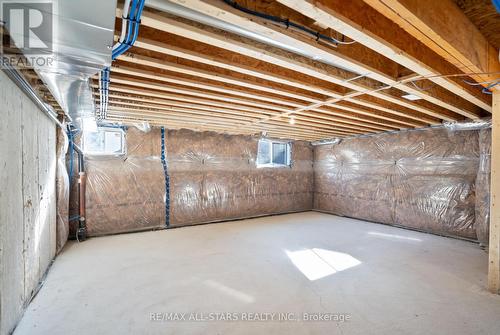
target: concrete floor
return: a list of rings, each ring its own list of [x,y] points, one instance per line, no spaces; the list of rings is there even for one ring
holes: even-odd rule
[[[26,312],[15,334],[327,334],[500,334],[500,296],[492,295],[485,290],[487,256],[476,244],[362,221],[313,212],[301,213],[169,230],[94,238],[80,244],[70,243],[56,260],[49,273],[45,284]],[[313,317],[330,318],[334,321],[303,321],[304,312]],[[182,314],[202,321],[181,321]],[[283,313],[273,315],[253,313]],[[223,321],[231,317],[237,321]]]

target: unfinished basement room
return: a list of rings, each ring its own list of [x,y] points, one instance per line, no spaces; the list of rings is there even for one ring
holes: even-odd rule
[[[500,335],[500,0],[0,0],[1,39],[0,106],[0,335],[217,334],[378,335]]]

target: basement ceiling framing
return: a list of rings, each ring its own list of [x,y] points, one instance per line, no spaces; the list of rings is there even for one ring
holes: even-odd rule
[[[283,44],[303,50],[304,54],[315,55],[313,59],[223,30],[147,7],[142,14],[139,38],[131,49],[112,63],[106,121],[130,124],[146,121],[153,125],[244,134],[266,133],[274,137],[308,140],[315,140],[421,127],[488,116],[491,111],[491,96],[482,92],[482,87],[466,84],[484,78],[499,77],[500,73],[487,73],[489,69],[473,66],[462,57],[460,64],[429,41],[429,34],[424,38],[414,35],[411,26],[396,22],[395,12],[388,13],[380,0],[321,0],[235,1],[239,5],[254,11],[287,19],[317,32],[354,43],[333,45],[297,30],[241,11],[220,0],[172,0],[172,2],[203,15],[240,27]],[[92,84],[97,107],[100,100],[97,77]],[[121,12],[118,8],[115,38],[119,35]],[[422,98],[413,102],[402,97],[409,94]]]

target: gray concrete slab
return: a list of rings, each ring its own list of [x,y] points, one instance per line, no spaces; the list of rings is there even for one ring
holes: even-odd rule
[[[301,213],[160,231],[94,238],[82,243],[70,243],[56,260],[48,275],[46,283],[27,310],[14,334],[324,334],[500,334],[500,296],[490,294],[485,290],[487,255],[474,243],[314,212]],[[331,318],[335,321],[303,321],[305,312],[310,317]],[[182,315],[199,321],[181,321]],[[256,313],[282,313],[273,315]]]

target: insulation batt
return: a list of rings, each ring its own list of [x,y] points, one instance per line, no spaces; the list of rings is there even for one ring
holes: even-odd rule
[[[281,213],[311,210],[313,201],[313,151],[310,143],[298,141],[292,143],[292,166],[281,168],[257,168],[255,161],[259,138],[240,135],[227,135],[210,132],[196,132],[188,130],[167,130],[166,135],[166,154],[170,179],[170,226],[179,226]],[[148,134],[133,128],[129,128],[126,133],[127,153],[126,157],[115,157],[103,159],[91,158],[86,159],[87,182],[86,207],[87,230],[89,236],[153,229],[165,227],[165,180],[161,160],[161,140],[159,128],[153,128]]]
[[[479,133],[479,138],[480,160],[476,182],[476,196],[475,213],[477,238],[483,246],[487,246],[489,243],[489,230],[490,208],[490,183],[491,161],[491,129],[481,129]]]
[[[339,144],[315,146],[315,186],[314,209],[350,217],[388,224],[399,225],[439,234],[476,239],[478,235],[475,219],[475,183],[480,161],[478,130],[454,131],[444,128],[432,128],[422,130],[383,134],[342,140]]]
[[[68,148],[68,138],[65,132],[57,126],[57,136],[56,151],[57,157],[56,180],[57,217],[56,228],[56,250],[58,254],[68,239],[69,231],[69,201],[70,193],[69,178],[66,166],[66,155]]]
[[[486,245],[488,241],[489,213],[489,195],[491,130],[453,126],[382,134],[345,139],[336,144],[319,145],[313,148],[308,142],[295,141],[292,145],[292,168],[256,168],[258,137],[178,130],[166,130],[166,154],[170,179],[170,223],[171,227],[315,209],[340,215],[393,225],[398,225],[444,235],[476,239]],[[129,127],[126,134],[127,144],[127,156],[102,159],[86,157],[87,183],[87,223],[89,236],[165,228],[165,179],[161,162],[161,140],[159,127],[147,133]],[[70,198],[70,211],[76,212],[76,176]]]

